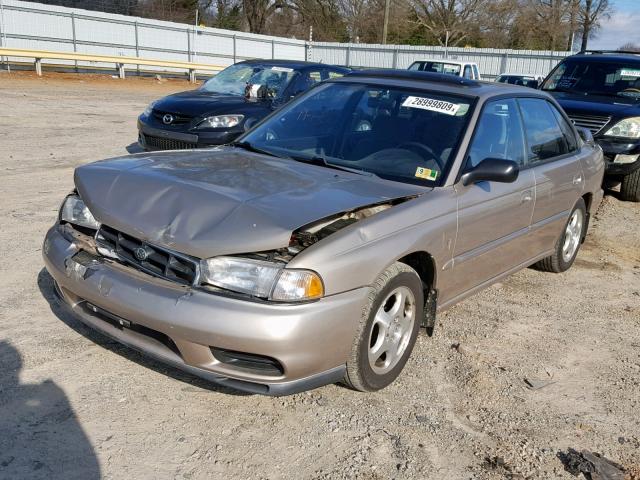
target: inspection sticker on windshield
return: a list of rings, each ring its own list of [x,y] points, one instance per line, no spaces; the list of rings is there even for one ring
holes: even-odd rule
[[[288,73],[293,72],[293,69],[291,68],[274,66],[270,68],[272,71],[281,72],[286,72]]]
[[[630,69],[622,69],[620,72],[620,76],[623,77],[631,77],[636,78],[640,77],[640,70]]]
[[[402,105],[403,107],[416,108],[433,111],[449,115],[455,115],[459,109],[460,105],[444,101],[421,97],[408,96]]]
[[[415,174],[415,178],[416,177],[429,180],[434,181],[436,180],[438,175],[438,171],[422,167],[417,167]]]

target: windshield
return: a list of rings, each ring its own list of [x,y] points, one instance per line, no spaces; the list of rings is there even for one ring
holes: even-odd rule
[[[427,62],[414,62],[409,68],[409,70],[417,70],[435,73],[451,74],[454,75],[459,76],[461,70],[461,66],[456,64],[452,64],[441,62],[425,61]]]
[[[471,100],[465,97],[432,92],[337,82],[321,85],[279,111],[243,137],[242,141],[256,149],[278,156],[317,163],[345,167],[391,180],[430,186],[438,183],[452,162],[471,110]]]
[[[584,94],[628,97],[636,99],[640,98],[640,63],[630,63],[594,62],[564,61],[556,68],[544,83],[542,89],[548,91],[557,91]]]
[[[284,67],[241,64],[235,64],[225,69],[205,82],[200,89],[210,92],[237,95],[251,94],[258,91],[258,87],[265,86],[264,95],[270,97],[275,97],[279,95],[289,83],[295,72],[293,69]],[[247,88],[248,85],[257,87],[256,88]]]
[[[538,84],[537,80],[533,76],[515,75],[500,75],[496,81],[500,83],[504,83],[529,87],[536,88]]]

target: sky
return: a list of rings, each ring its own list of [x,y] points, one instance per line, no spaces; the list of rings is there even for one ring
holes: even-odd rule
[[[588,47],[591,49],[616,49],[626,43],[631,42],[640,45],[640,0],[610,0],[614,8],[614,12],[609,20],[602,21],[602,27],[598,32],[596,37],[590,39]]]

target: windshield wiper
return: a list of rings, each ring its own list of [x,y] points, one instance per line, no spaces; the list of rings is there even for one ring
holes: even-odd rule
[[[324,157],[320,156],[305,157],[305,156],[290,155],[287,157],[297,161],[317,165],[338,170],[345,171],[362,175],[376,177],[374,173],[366,171],[361,169],[353,168],[328,162]]]
[[[234,142],[230,143],[231,146],[244,149],[251,152],[256,153],[267,155],[279,158],[283,158],[283,157],[274,153],[270,151],[259,148],[246,141],[241,141],[239,142]]]

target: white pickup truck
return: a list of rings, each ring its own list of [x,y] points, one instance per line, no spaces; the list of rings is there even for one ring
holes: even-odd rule
[[[425,60],[414,61],[410,66],[409,70],[448,74],[475,80],[481,80],[477,64],[473,62],[444,59],[429,59]]]

